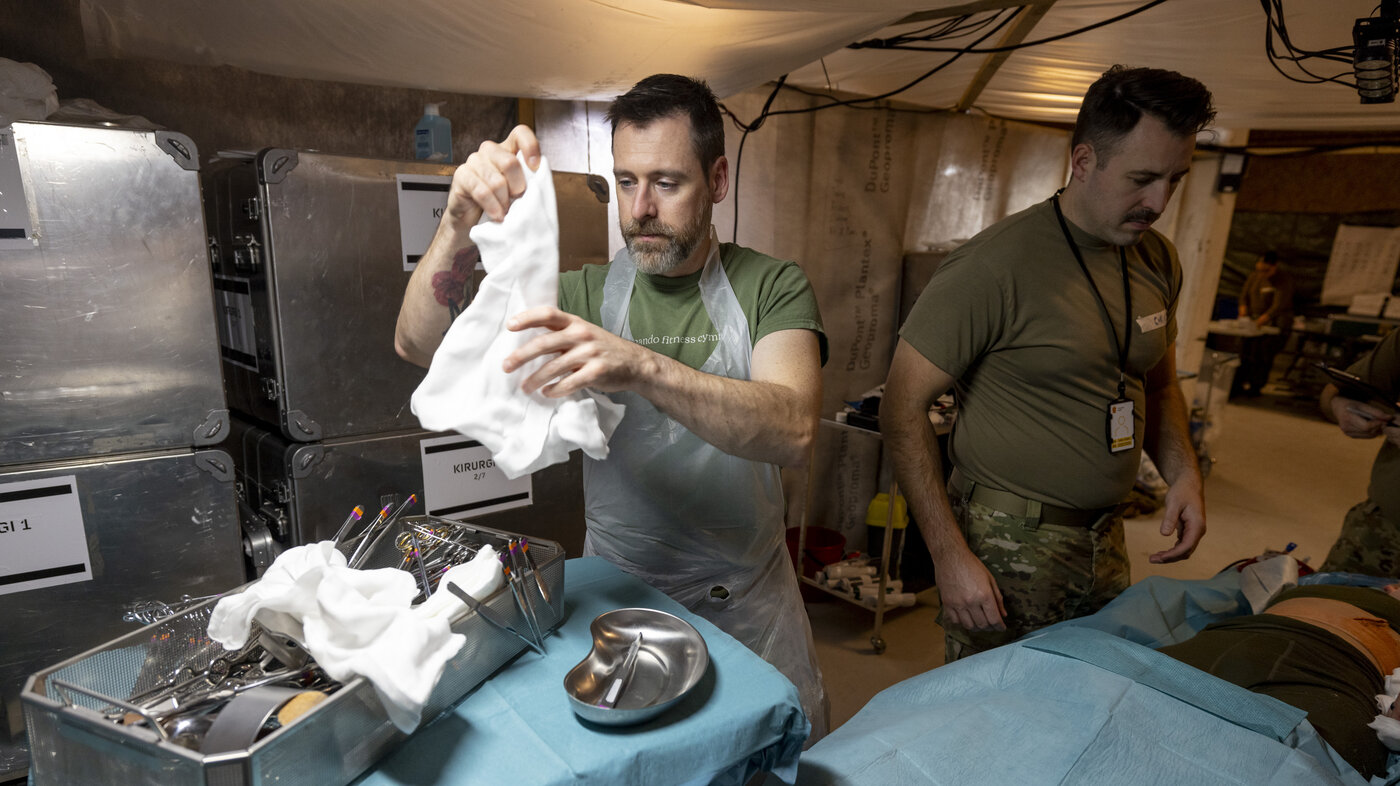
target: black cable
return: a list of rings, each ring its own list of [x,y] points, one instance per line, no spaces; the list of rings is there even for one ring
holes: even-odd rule
[[[1243,152],[1251,156],[1261,158],[1289,158],[1328,154],[1352,150],[1362,150],[1371,148],[1400,146],[1400,139],[1392,141],[1370,141],[1363,143],[1353,143],[1333,145],[1316,145],[1304,147],[1300,149],[1288,149],[1278,152],[1267,152],[1273,148],[1246,147],[1242,148],[1220,148],[1220,150]],[[1202,150],[1209,149],[1205,146],[1200,146]]]
[[[784,74],[778,81],[757,118],[747,125],[722,103],[720,107],[743,133],[736,156],[732,185],[734,197],[734,220],[733,237],[737,243],[739,176],[743,150],[748,134],[757,130],[769,116],[810,113],[839,106],[873,109],[890,109],[886,107],[863,107],[907,91],[953,63],[966,54],[986,54],[1012,51],[1060,40],[1091,31],[1139,14],[1167,0],[1151,0],[1135,9],[1084,27],[1038,40],[1001,47],[977,49],[977,45],[996,34],[1025,10],[1025,6],[1002,9],[974,21],[969,15],[958,16],[915,32],[937,31],[920,37],[907,35],[852,44],[846,48],[875,48],[949,52],[953,55],[908,83],[879,95],[845,100],[791,86],[787,88],[810,96],[819,96],[834,99],[827,103],[799,109],[771,111],[770,107],[788,76]],[[994,26],[967,46],[959,48],[919,47],[888,43],[909,40],[930,41],[973,34],[982,30],[994,22]],[[950,110],[934,109],[923,111],[938,112]],[[1011,12],[1001,19],[1005,11]]]
[[[1002,21],[966,49],[956,51],[954,55],[903,86],[879,95],[854,99],[839,100],[813,107],[789,110],[781,110],[769,113],[773,115],[809,113],[837,106],[843,106],[880,101],[906,91],[947,67],[982,41],[994,35],[1019,15],[1023,8],[1016,8]]]
[[[1061,40],[1094,30],[1141,13],[1168,0],[1151,0],[1143,5],[1114,17],[1080,28],[1045,38],[1017,44],[983,49],[956,49],[944,47],[925,47],[899,44],[891,46],[881,39],[874,39],[864,42],[857,42],[847,46],[852,49],[867,48],[894,49],[914,51],[949,52],[958,52],[962,54],[987,54],[1007,52]],[[1018,12],[1025,7],[1019,7]]]
[[[787,114],[801,114],[814,112],[833,107],[874,102],[902,92],[910,88],[956,61],[962,54],[956,54],[905,86],[878,96],[844,101],[837,101],[803,109],[771,111],[771,105],[787,79],[787,73],[781,76],[756,119],[749,124],[745,124],[725,106],[721,108],[743,132],[736,156],[733,179],[734,225],[732,234],[733,242],[737,242],[739,189],[739,175],[742,159],[743,147],[748,134],[758,129],[768,117]],[[974,46],[994,34],[1002,27],[1016,17],[1022,9],[1018,7],[999,24],[971,45]]]
[[[1314,73],[1304,65],[1304,61],[1313,58],[1350,64],[1353,47],[1336,47],[1324,50],[1313,51],[1295,48],[1288,33],[1281,0],[1259,0],[1266,18],[1265,33],[1265,53],[1270,64],[1279,74],[1292,81],[1304,84],[1321,84],[1330,82],[1355,90],[1358,86],[1353,82],[1344,81],[1341,77],[1350,72],[1343,72],[1330,77]],[[1311,78],[1303,79],[1289,73],[1280,65],[1280,61],[1286,61]],[[1274,44],[1275,34],[1288,53],[1285,57],[1277,51]]]
[[[725,110],[730,116],[742,129],[742,135],[736,155],[733,177],[733,221],[732,242],[737,243],[737,234],[739,222],[738,206],[739,202],[739,194],[738,185],[743,148],[747,138],[748,134],[759,129],[767,119],[772,104],[785,82],[788,75],[784,74],[778,80],[756,119],[745,127],[726,107]]]
[[[912,42],[932,42],[964,37],[975,34],[994,22],[1008,9],[1004,8],[989,12],[978,18],[966,15],[946,19],[937,33],[925,32],[931,28],[897,35],[884,39],[873,39],[867,42],[857,42],[849,45],[845,48],[880,48],[895,49]],[[960,51],[960,48],[949,47],[949,51]],[[1016,13],[1024,9],[1016,8]]]

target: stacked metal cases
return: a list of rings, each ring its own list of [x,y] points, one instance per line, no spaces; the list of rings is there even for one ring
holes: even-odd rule
[[[526,483],[518,512],[495,506],[447,505],[425,477],[425,457],[442,455],[420,450],[420,442],[434,435],[420,430],[409,401],[426,372],[398,358],[393,340],[399,308],[414,265],[426,250],[446,204],[453,167],[422,162],[364,158],[271,147],[255,154],[223,154],[202,173],[227,400],[236,414],[227,447],[237,466],[244,525],[255,576],[282,550],[332,535],[354,505],[363,505],[368,516],[415,493],[432,506],[425,510],[561,540],[570,548],[582,548],[581,468],[578,461],[539,473]],[[573,173],[554,173],[561,228],[561,268],[607,260],[607,187],[599,177]],[[465,298],[455,308],[464,309],[483,272],[457,271]],[[484,481],[479,471],[440,483]],[[489,454],[461,464],[489,465]]]
[[[3,132],[4,190],[34,220],[32,237],[11,237],[0,246],[1,358],[0,463],[8,464],[140,450],[217,444],[225,436],[227,417],[223,394],[193,142],[181,135],[17,122]]]
[[[401,175],[424,190],[440,190],[444,204],[451,167],[417,162],[363,158],[269,148],[253,156],[225,158],[208,165],[201,179],[215,272],[224,376],[229,406],[253,420],[274,426],[290,441],[311,441],[418,427],[408,401],[425,373],[396,356],[393,339],[397,315],[412,268],[403,253],[403,222],[415,217],[400,215]]]
[[[181,134],[35,123],[0,127],[0,360],[0,596],[0,694],[7,712],[0,726],[0,780],[23,773],[29,758],[17,702],[25,676],[132,628],[122,617],[127,604],[222,592],[243,582],[232,459],[214,448],[228,433],[195,145]]]
[[[213,256],[224,374],[229,406],[251,419],[274,426],[290,441],[311,441],[418,427],[408,403],[425,372],[397,357],[393,341],[398,311],[413,267],[425,250],[445,206],[453,167],[421,162],[363,158],[284,149],[266,149],[251,157],[225,154],[202,173],[204,200]],[[607,259],[606,186],[599,190],[598,177],[572,173],[555,173],[561,229],[561,264],[565,269]]]
[[[207,651],[204,625],[209,608],[198,606],[35,674],[25,686],[22,707],[36,739],[31,781],[38,786],[115,782],[131,786],[165,786],[172,783],[241,786],[254,784],[329,785],[349,783],[405,737],[390,722],[371,685],[362,678],[355,678],[298,720],[271,733],[246,749],[206,756],[173,743],[147,725],[122,725],[103,717],[131,695],[144,670],[172,671],[189,653]],[[465,636],[466,644],[448,664],[421,715],[425,724],[443,712],[526,647],[522,640],[489,623],[478,614],[464,609],[452,620],[452,630]],[[563,615],[564,553],[557,543],[531,538],[531,551],[550,600],[540,609],[544,628],[556,628]],[[528,624],[509,589],[503,588],[482,602],[499,620],[519,631]],[[399,555],[388,536],[368,564],[372,567],[390,565]],[[487,542],[502,543],[510,533],[476,527]],[[433,522],[427,517],[400,519],[403,526]]]
[[[225,447],[234,460],[249,555],[258,576],[284,548],[332,538],[354,505],[362,506],[367,522],[383,505],[397,506],[413,492],[426,501],[410,510],[459,519],[466,518],[481,525],[560,542],[569,553],[582,553],[582,528],[568,524],[582,519],[581,458],[537,471],[526,483],[517,484],[524,494],[486,495],[465,502],[425,495],[425,476],[451,474],[452,469],[470,462],[453,460],[454,448],[481,451],[480,446],[467,438],[414,429],[302,443],[291,441],[272,429],[235,417]]]

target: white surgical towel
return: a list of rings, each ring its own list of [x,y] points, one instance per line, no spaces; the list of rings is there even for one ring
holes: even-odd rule
[[[1400,692],[1400,669],[1395,669],[1391,674],[1386,676],[1384,682],[1384,693],[1375,696],[1379,713],[1368,726],[1377,732],[1378,739],[1391,751],[1400,752],[1400,722],[1386,715],[1390,710]]]
[[[1299,562],[1291,556],[1284,554],[1279,554],[1260,560],[1244,567],[1240,572],[1240,582],[1242,593],[1250,604],[1251,612],[1256,614],[1264,611],[1270,600],[1283,590],[1297,585],[1299,576],[1298,570]]]
[[[451,632],[449,620],[462,606],[459,600],[439,601],[439,593],[416,609],[409,606],[419,590],[412,575],[399,569],[357,570],[348,567],[345,558],[329,540],[290,549],[276,558],[263,577],[238,594],[225,596],[214,607],[208,627],[209,636],[231,650],[245,645],[253,622],[296,639],[330,677],[343,682],[359,674],[371,682],[394,725],[408,734],[418,726],[422,710],[447,663],[463,646],[466,637]],[[504,581],[497,554],[486,545],[470,563],[452,568],[460,578],[455,582],[479,599],[489,596]]]
[[[537,172],[525,167],[527,185],[524,194],[512,204],[503,222],[482,222],[469,232],[480,251],[487,276],[467,309],[453,323],[436,353],[425,378],[412,396],[412,409],[424,428],[436,431],[455,430],[481,442],[507,477],[514,478],[566,460],[570,451],[578,447],[595,460],[607,457],[607,442],[622,417],[624,407],[595,392],[582,390],[566,398],[549,398],[537,392],[527,395],[520,390],[520,383],[549,359],[539,358],[509,374],[502,372],[502,362],[511,352],[546,331],[542,328],[513,333],[504,327],[507,319],[529,308],[558,304],[558,220],[551,171],[543,157]]]

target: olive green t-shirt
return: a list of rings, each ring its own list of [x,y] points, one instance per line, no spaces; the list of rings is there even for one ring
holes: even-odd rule
[[[1373,465],[1368,495],[1380,508],[1384,519],[1391,522],[1400,522],[1400,448],[1388,441],[1383,441]],[[1376,386],[1388,392],[1393,400],[1400,397],[1400,330],[1392,330],[1372,352],[1360,359],[1350,367],[1349,371]]]
[[[722,243],[720,247],[721,263],[747,320],[752,345],[773,332],[790,329],[812,330],[818,334],[823,365],[827,358],[827,345],[815,296],[804,272],[796,263],[776,259],[734,244]],[[701,300],[698,285],[702,271],[678,278],[637,273],[628,315],[633,341],[695,369],[703,365],[715,348],[719,338]],[[560,274],[559,308],[600,325],[603,286],[611,263],[604,265],[586,265],[581,269]]]
[[[1062,232],[1049,200],[998,222],[954,251],[938,268],[901,328],[901,337],[937,367],[955,378],[959,409],[950,444],[951,461],[972,480],[1044,502],[1077,508],[1094,508],[1117,504],[1127,495],[1137,474],[1145,424],[1144,375],[1172,348],[1176,333],[1174,312],[1182,277],[1173,247],[1160,234],[1149,230],[1139,243],[1126,249],[1133,316],[1126,377],[1126,395],[1133,403],[1135,448],[1111,455],[1107,441],[1108,406],[1117,398],[1119,358],[1126,318],[1119,249],[1071,225],[1071,230],[1112,320],[1114,336]]]

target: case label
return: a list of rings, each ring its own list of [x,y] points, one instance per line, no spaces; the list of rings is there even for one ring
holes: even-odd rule
[[[32,249],[38,245],[38,240],[34,239],[30,213],[22,178],[14,133],[9,128],[0,128],[0,250],[19,250]]]
[[[437,229],[447,204],[452,177],[448,175],[418,175],[400,173],[396,175],[403,264],[404,271],[411,272],[415,269],[418,261],[426,252]]]
[[[429,515],[456,520],[532,504],[532,477],[527,475],[511,480],[496,466],[488,449],[475,440],[460,435],[423,439],[420,443],[424,484],[424,506]]]
[[[76,478],[72,475],[0,484],[0,595],[91,580],[93,578]]]
[[[222,357],[227,361],[254,371],[258,371],[256,333],[249,279],[221,276],[214,276],[214,283],[218,326]]]

